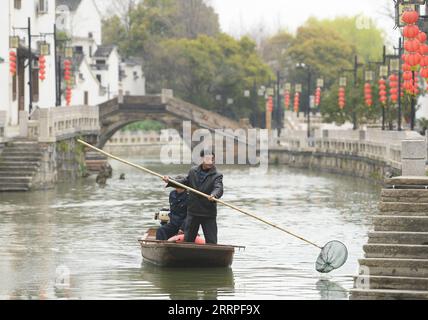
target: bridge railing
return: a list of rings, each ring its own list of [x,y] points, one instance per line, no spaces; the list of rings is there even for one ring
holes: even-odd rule
[[[401,144],[403,140],[415,138],[421,138],[421,136],[415,132],[406,131],[398,132],[390,132],[371,129],[359,131],[349,130],[317,130],[314,137],[310,139],[307,138],[307,132],[303,131],[294,131],[284,130],[277,143],[280,147],[290,151],[303,152],[311,152],[358,157],[372,160],[385,162],[392,167],[401,170]]]
[[[39,109],[34,113],[28,122],[20,121],[21,131],[21,136],[26,136],[31,139],[36,139],[41,142],[52,142],[59,141],[81,135],[95,134],[99,134],[100,129],[99,118],[99,110],[97,106],[74,106],[72,107],[66,107]],[[22,116],[21,119],[26,118]]]

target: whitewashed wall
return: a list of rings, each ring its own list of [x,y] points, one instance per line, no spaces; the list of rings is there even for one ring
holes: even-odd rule
[[[28,18],[31,18],[32,35],[36,35],[42,33],[53,33],[53,27],[55,23],[55,0],[48,0],[48,12],[44,14],[37,13],[37,0],[22,0],[21,9],[14,9],[14,0],[2,0],[2,4],[0,12],[0,55],[5,59],[5,63],[0,65],[0,110],[5,110],[7,113],[7,124],[15,127],[18,123],[18,100],[12,102],[12,78],[9,72],[9,35],[13,35],[13,28],[26,28],[28,24]],[[54,106],[56,98],[55,91],[55,59],[53,53],[54,43],[52,35],[46,35],[46,41],[51,44],[52,54],[46,57],[46,80],[39,83],[39,101],[34,103],[34,107],[46,108]],[[25,70],[25,110],[29,110],[28,67]],[[16,30],[14,34],[20,36],[26,48],[28,45],[28,34],[26,30]],[[37,50],[37,42],[41,40],[40,38],[33,38],[32,45],[33,51]],[[8,129],[5,134],[8,135]]]
[[[96,44],[100,45],[102,41],[102,22],[101,15],[93,1],[94,0],[83,0],[79,6],[76,11],[71,14],[71,33],[73,37],[80,38],[88,38],[89,33],[93,33],[93,39],[95,40]]]
[[[2,63],[0,63],[0,111],[6,111],[9,115],[10,109],[9,111],[11,96],[11,90],[9,67],[9,32],[10,28],[9,15],[9,5],[13,1],[9,0],[7,4],[3,5],[0,11],[0,57],[5,61]]]
[[[72,94],[72,98],[71,105],[84,105],[84,101],[85,91],[88,92],[88,104],[92,106],[97,105],[106,101],[107,99],[107,93],[101,94],[100,88],[100,84],[96,78],[90,67],[86,61],[83,61],[79,69],[79,73],[77,74],[76,85],[73,89]],[[84,80],[79,79],[79,75],[80,74],[82,75]]]
[[[145,84],[145,78],[144,74],[140,65],[130,65],[123,63],[121,68],[124,70],[125,76],[122,81],[123,90],[125,94],[136,95],[146,95]],[[138,75],[136,80],[134,76],[134,72]]]

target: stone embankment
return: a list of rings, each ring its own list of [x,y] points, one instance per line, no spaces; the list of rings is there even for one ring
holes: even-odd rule
[[[355,279],[355,287],[351,294],[351,299],[428,299],[428,177],[422,175],[425,171],[424,141],[403,141],[403,172],[406,176],[387,179],[381,194],[381,199],[378,212],[373,218],[374,229],[369,234],[369,241],[364,247],[365,257],[360,260],[360,267],[359,274]]]

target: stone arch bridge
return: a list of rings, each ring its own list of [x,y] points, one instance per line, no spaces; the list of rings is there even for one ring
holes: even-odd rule
[[[181,135],[182,131],[183,121],[191,121],[192,125],[192,132],[197,129],[207,129],[211,131],[218,129],[250,129],[249,123],[238,122],[228,118],[186,102],[177,98],[165,95],[155,95],[153,96],[125,96],[116,98],[99,105],[99,123],[101,128],[98,140],[98,147],[102,148],[116,132],[129,124],[139,121],[150,119],[164,123],[167,127],[176,129]]]

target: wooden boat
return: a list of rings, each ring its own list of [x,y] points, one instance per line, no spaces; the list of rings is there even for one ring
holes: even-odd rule
[[[184,268],[227,268],[232,266],[235,249],[246,249],[243,247],[220,245],[214,245],[208,244],[204,245],[200,245],[188,243],[177,243],[165,241],[156,241],[156,233],[157,229],[153,228],[147,232],[143,238],[139,239],[144,260],[149,263],[161,267]]]

